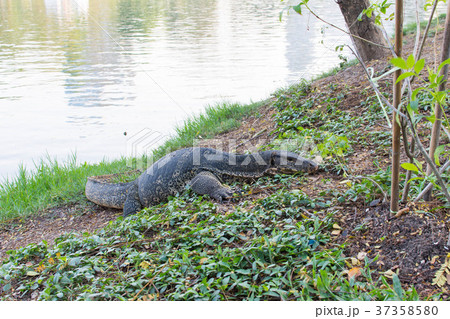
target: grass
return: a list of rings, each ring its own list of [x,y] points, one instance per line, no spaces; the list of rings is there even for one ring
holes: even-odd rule
[[[62,163],[47,156],[34,166],[33,171],[21,166],[17,177],[6,181],[0,185],[0,223],[11,219],[28,216],[50,207],[70,203],[86,201],[84,194],[84,188],[87,176],[108,174],[128,171],[133,168],[127,167],[128,159],[122,158],[112,161],[103,161],[98,164],[77,163],[76,155],[72,155],[68,160]],[[207,107],[204,113],[190,119],[185,122],[183,126],[176,128],[177,135],[168,140],[162,146],[155,150],[153,155],[155,160],[165,155],[167,151],[192,146],[195,140],[199,138],[209,138],[221,132],[227,131],[239,126],[241,119],[257,109],[264,102],[245,105],[234,103],[224,103]]]
[[[446,14],[441,14],[437,16],[439,17],[433,19],[431,24],[430,27],[429,35],[432,36],[434,35],[434,32],[437,25],[442,25],[443,21],[445,21],[446,17]],[[417,29],[417,23],[413,22],[406,25],[403,29],[403,34],[406,35],[416,33]],[[422,31],[425,29],[428,22],[428,21],[429,20],[420,22],[420,27]]]
[[[4,182],[0,187],[0,221],[5,221],[14,218],[27,216],[46,208],[58,205],[71,203],[84,200],[83,190],[87,177],[91,175],[97,175],[117,172],[126,169],[125,160],[121,159],[113,162],[103,162],[93,165],[85,163],[81,165],[77,165],[76,156],[72,155],[66,162],[61,163],[48,157],[40,161],[35,167],[32,172],[21,166],[18,175],[15,179]]]

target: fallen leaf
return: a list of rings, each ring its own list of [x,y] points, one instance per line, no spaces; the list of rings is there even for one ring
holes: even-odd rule
[[[384,272],[382,272],[380,273],[387,277],[391,279],[392,279],[392,278],[395,273],[395,272],[390,269]]]
[[[355,279],[362,274],[361,273],[361,272],[359,267],[353,267],[353,268],[349,270],[348,275],[348,279],[350,280],[351,278],[355,278]]]
[[[202,264],[203,264],[209,259],[205,257],[203,258],[201,258],[199,263]]]
[[[198,215],[196,214],[194,214],[192,218],[191,218],[189,222],[191,223],[195,221],[196,220]]]
[[[360,260],[365,260],[363,259],[367,256],[367,252],[362,251],[357,254],[357,259]]]
[[[434,264],[435,263],[437,258],[439,258],[438,254],[437,256],[436,254],[435,256],[433,256],[430,262],[432,264]]]
[[[43,265],[40,265],[35,269],[37,272],[41,272],[46,269],[45,265],[41,264]]]
[[[353,257],[351,257],[351,260],[352,266],[356,266],[360,264],[360,261],[357,259]]]
[[[25,274],[28,276],[35,276],[39,275],[39,273],[34,271],[29,271]]]
[[[339,225],[335,223],[335,225],[334,223],[332,227],[334,228],[332,229],[338,229],[338,230],[342,229]]]
[[[339,230],[334,230],[330,233],[333,235],[338,235],[342,232]]]
[[[146,261],[143,261],[138,265],[145,269],[149,268],[150,264],[151,265],[150,263]]]

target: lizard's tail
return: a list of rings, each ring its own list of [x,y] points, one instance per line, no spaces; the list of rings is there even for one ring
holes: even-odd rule
[[[110,183],[94,177],[88,177],[85,190],[86,197],[91,201],[101,206],[122,209],[124,205],[126,199],[127,193],[128,188],[136,182],[122,183]]]

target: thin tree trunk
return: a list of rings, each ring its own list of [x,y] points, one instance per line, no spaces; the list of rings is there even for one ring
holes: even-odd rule
[[[360,38],[366,39],[370,41],[387,47],[386,40],[384,39],[382,31],[375,25],[373,16],[369,19],[365,14],[359,22],[358,17],[362,11],[370,6],[370,0],[337,0],[337,1],[350,33],[361,38],[352,37],[352,41],[362,60],[366,62],[377,59],[381,59],[389,55],[389,50],[381,46],[378,46],[360,39]]]
[[[398,122],[399,120],[396,112],[393,112],[393,118],[392,122],[393,126],[392,131],[393,136],[392,139],[392,165],[391,188],[391,199],[390,208],[392,212],[397,212],[399,208],[399,184],[400,162],[400,126]],[[395,5],[395,52],[398,57],[400,57],[402,52],[403,24],[403,0],[396,0]],[[400,69],[394,73],[394,77],[393,107],[398,110],[401,100],[401,82],[396,83],[397,78],[402,74]]]
[[[431,139],[430,143],[429,154],[430,158],[434,159],[434,154],[439,142],[441,127],[442,117],[443,113],[442,110],[442,106],[437,103],[435,105],[435,117],[436,119],[433,125]],[[447,13],[445,25],[444,36],[441,58],[441,63],[446,60],[450,58],[450,0],[447,4]],[[440,75],[443,75],[443,80],[440,84],[438,90],[444,92],[448,74],[448,65],[445,65],[440,71]],[[431,200],[432,188],[426,193],[425,193],[423,198],[427,201]],[[430,175],[432,172],[431,167],[427,166],[427,175]]]

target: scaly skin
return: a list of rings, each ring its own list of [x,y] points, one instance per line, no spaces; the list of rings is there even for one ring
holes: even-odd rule
[[[173,196],[183,191],[188,184],[193,191],[199,194],[206,194],[219,201],[232,197],[233,191],[229,187],[222,185],[222,183],[240,179],[247,179],[258,178],[268,174],[273,171],[285,173],[308,172],[313,172],[317,170],[317,164],[294,153],[282,151],[267,151],[245,155],[241,155],[223,152],[208,148],[193,147],[175,151],[158,160],[133,182],[114,184],[99,181],[94,178],[88,178],[86,186],[86,195],[89,200],[101,206],[116,208],[123,208],[124,218],[139,211],[144,207],[149,207],[167,200],[168,196]]]

